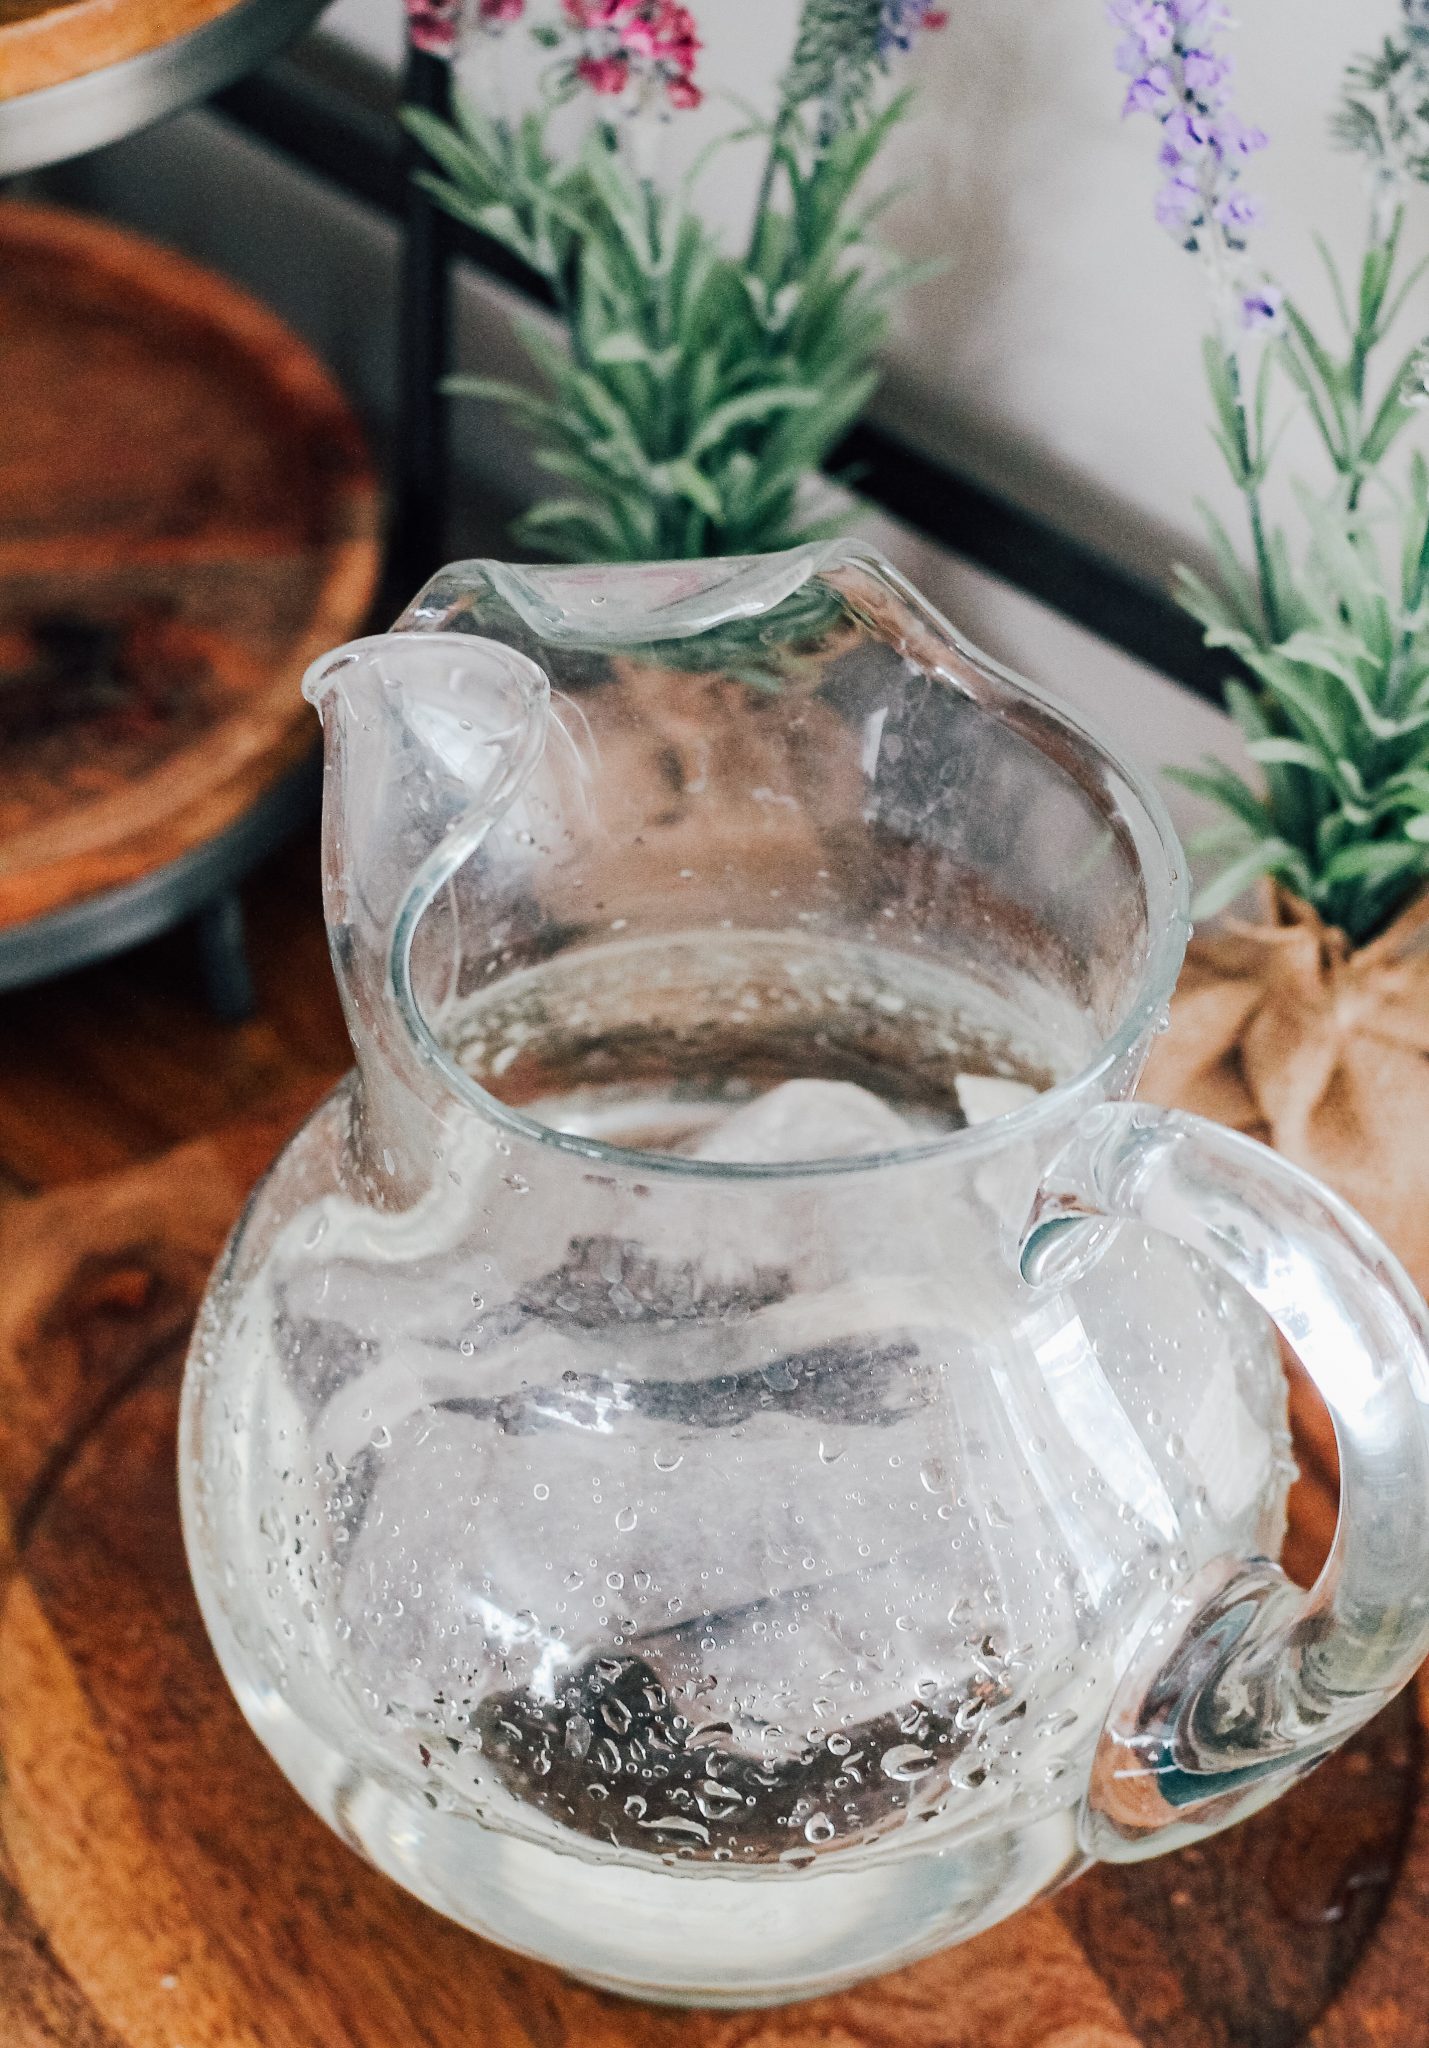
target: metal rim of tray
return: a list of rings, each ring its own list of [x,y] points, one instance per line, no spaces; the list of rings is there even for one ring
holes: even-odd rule
[[[225,831],[146,875],[53,912],[0,931],[0,992],[21,988],[116,955],[200,913],[237,884],[265,856],[276,849],[317,807],[322,768],[315,749],[312,755],[273,784]]]
[[[239,0],[239,4],[173,41],[114,64],[0,102],[0,177],[11,176],[80,155],[115,141],[213,93],[267,60],[313,22],[327,0]]]

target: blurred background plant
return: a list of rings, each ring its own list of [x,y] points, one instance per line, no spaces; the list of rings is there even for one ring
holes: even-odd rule
[[[411,31],[417,46],[444,54],[479,42],[475,57],[495,63],[502,37],[528,36],[544,54],[535,103],[516,114],[493,110],[458,89],[452,122],[413,108],[403,116],[435,165],[422,181],[444,208],[505,245],[546,282],[565,330],[563,346],[530,320],[520,330],[545,391],[475,376],[451,379],[450,390],[499,400],[533,437],[536,460],[563,488],[528,511],[516,529],[524,546],[579,560],[671,559],[780,549],[837,529],[840,520],[811,516],[808,482],[869,400],[893,295],[931,267],[898,263],[871,236],[891,192],[863,197],[865,178],[909,98],[890,89],[893,60],[945,19],[927,0],[806,0],[772,121],[736,110],[729,130],[669,186],[657,174],[662,127],[700,103],[698,25],[690,9],[665,0],[433,0],[408,0]],[[745,247],[728,251],[698,210],[698,180],[724,145],[755,134],[765,139],[764,168]],[[579,99],[593,118],[573,148],[557,146],[555,116]]]
[[[1260,207],[1240,182],[1244,165],[1268,140],[1231,106],[1232,64],[1216,39],[1231,23],[1220,0],[1111,0],[1128,114],[1148,114],[1160,127],[1158,218],[1205,266],[1215,318],[1203,349],[1217,441],[1244,504],[1251,562],[1245,567],[1223,524],[1203,507],[1220,574],[1214,584],[1182,569],[1179,592],[1211,644],[1237,657],[1226,698],[1264,780],[1259,789],[1217,762],[1177,779],[1219,803],[1228,818],[1192,850],[1214,854],[1222,866],[1196,906],[1204,914],[1222,908],[1258,877],[1270,876],[1361,945],[1382,929],[1429,876],[1429,472],[1421,446],[1429,396],[1429,347],[1422,335],[1383,366],[1384,346],[1426,268],[1406,256],[1406,212],[1415,186],[1429,181],[1429,0],[1402,0],[1399,21],[1376,54],[1351,64],[1331,127],[1334,142],[1359,156],[1367,181],[1365,244],[1350,278],[1319,241],[1343,332],[1330,339],[1252,260],[1248,244]],[[1267,518],[1264,489],[1286,422],[1282,396],[1307,413],[1326,463],[1319,486],[1295,482],[1299,527],[1294,538]]]

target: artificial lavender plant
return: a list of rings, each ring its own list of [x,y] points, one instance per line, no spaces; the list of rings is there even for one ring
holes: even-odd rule
[[[1214,515],[1206,514],[1219,575],[1214,585],[1182,569],[1180,593],[1212,644],[1236,656],[1240,673],[1226,684],[1227,700],[1264,779],[1259,790],[1220,764],[1179,779],[1219,803],[1229,820],[1201,844],[1225,863],[1197,908],[1220,909],[1257,877],[1272,876],[1359,944],[1376,934],[1429,876],[1429,468],[1405,431],[1424,418],[1429,351],[1422,340],[1383,369],[1383,346],[1425,265],[1406,269],[1406,213],[1416,186],[1429,181],[1429,0],[1403,0],[1400,22],[1378,53],[1349,67],[1333,139],[1359,157],[1366,175],[1365,241],[1356,276],[1348,280],[1320,241],[1343,333],[1329,340],[1251,258],[1250,238],[1260,212],[1241,175],[1267,137],[1240,119],[1231,102],[1232,64],[1218,40],[1231,23],[1221,0],[1111,0],[1129,113],[1149,116],[1160,128],[1158,218],[1205,267],[1214,315],[1204,354],[1218,443],[1245,508],[1249,568]],[[1296,483],[1299,524],[1293,537],[1268,519],[1263,491],[1278,445],[1282,396],[1308,412],[1325,462],[1319,484]]]
[[[565,329],[563,346],[529,321],[521,335],[548,388],[541,393],[479,377],[454,378],[451,389],[499,400],[534,437],[537,463],[565,488],[527,513],[517,529],[528,544],[575,559],[644,560],[753,552],[789,546],[828,527],[806,517],[805,485],[869,399],[891,295],[917,272],[889,261],[868,236],[888,194],[864,203],[859,188],[907,100],[884,90],[893,58],[943,18],[926,0],[806,0],[773,121],[736,130],[765,136],[764,168],[745,245],[726,250],[700,214],[694,190],[711,150],[684,181],[669,187],[656,171],[660,129],[700,104],[698,24],[689,8],[659,0],[484,0],[459,19],[460,0],[408,0],[414,40],[449,54],[461,35],[478,78],[492,76],[502,37],[532,36],[545,54],[537,103],[518,112],[460,93],[451,125],[411,109],[404,118],[439,168],[423,180],[444,208],[510,248],[546,285]],[[557,116],[575,100],[592,116],[580,142],[562,150]]]

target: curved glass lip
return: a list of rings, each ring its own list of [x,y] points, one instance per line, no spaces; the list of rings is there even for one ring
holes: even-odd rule
[[[1136,994],[1088,1063],[1020,1107],[971,1126],[883,1152],[793,1161],[709,1161],[625,1147],[559,1130],[502,1101],[460,1068],[428,1024],[412,992],[409,965],[415,928],[444,884],[468,859],[534,768],[549,732],[551,689],[543,670],[505,645],[474,634],[417,629],[370,637],[332,653],[308,672],[328,671],[339,655],[410,639],[431,650],[434,642],[451,641],[467,656],[493,654],[527,697],[533,730],[504,786],[456,827],[420,871],[395,920],[388,960],[387,985],[415,1051],[459,1100],[506,1133],[617,1175],[711,1183],[755,1183],[850,1177],[894,1166],[975,1160],[1068,1121],[1086,1099],[1103,1100],[1105,1079],[1149,1037],[1165,1013],[1190,938],[1189,891],[1184,852],[1163,800],[1152,783],[1095,725],[1062,701],[973,646],[875,550],[855,543],[794,550],[808,560],[803,579],[843,565],[871,571],[978,670],[1029,700],[1091,755],[1099,757],[1121,784],[1125,819],[1144,881],[1148,945]],[[958,688],[955,677],[943,675],[947,688]]]

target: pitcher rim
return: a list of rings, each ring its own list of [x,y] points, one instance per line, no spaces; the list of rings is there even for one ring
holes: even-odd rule
[[[871,556],[903,597],[984,671],[1029,698],[1084,747],[1102,758],[1122,783],[1136,856],[1145,884],[1147,946],[1138,986],[1123,1015],[1084,1065],[1013,1110],[915,1143],[873,1153],[789,1161],[712,1161],[624,1146],[556,1129],[503,1101],[460,1067],[422,1014],[410,982],[412,936],[441,885],[419,875],[397,911],[387,952],[385,982],[413,1049],[460,1101],[506,1133],[613,1171],[715,1183],[793,1180],[868,1172],[891,1166],[983,1155],[1065,1120],[1080,1098],[1097,1098],[1100,1083],[1151,1034],[1169,1002],[1189,938],[1188,887],[1180,841],[1163,800],[1148,777],[1082,713],[973,646],[874,550],[857,550],[863,563]],[[327,668],[335,654],[410,639],[429,651],[436,640],[459,641],[468,654],[489,650],[509,659],[515,650],[484,635],[408,628],[347,644],[311,669]],[[505,807],[504,801],[488,810],[479,833],[463,848],[457,866],[465,863]],[[549,676],[527,657],[521,659],[549,686]],[[463,838],[458,827],[445,844]]]

